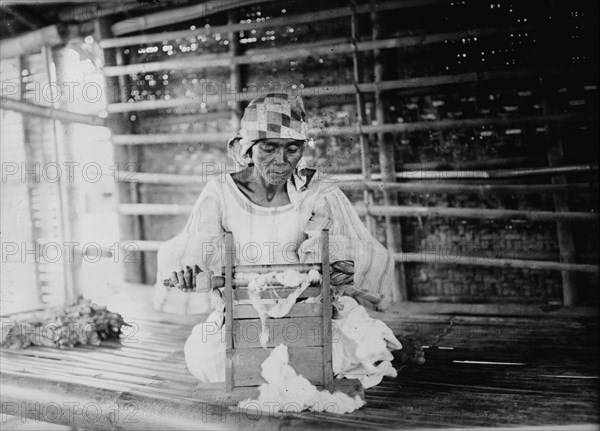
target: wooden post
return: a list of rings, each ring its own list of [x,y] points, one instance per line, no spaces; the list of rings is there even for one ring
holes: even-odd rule
[[[57,182],[62,239],[64,242],[63,258],[64,278],[64,293],[65,301],[69,301],[75,298],[79,292],[79,277],[82,260],[82,256],[78,247],[73,248],[66,248],[67,244],[72,245],[77,236],[78,216],[77,210],[72,200],[75,199],[76,193],[73,186],[69,186],[69,182],[65,181],[64,177],[60,176]],[[51,131],[54,150],[54,154],[55,162],[64,167],[66,161],[72,161],[72,153],[69,148],[64,145],[59,144],[59,138],[57,128],[56,120],[50,120],[52,123]],[[50,86],[54,85],[56,78],[52,72],[52,65],[53,61],[52,52],[52,48],[45,44],[41,49],[45,72]],[[55,106],[55,95],[52,93],[52,100],[51,104],[54,109]],[[70,255],[70,250],[74,250],[74,255]]]
[[[145,283],[145,276],[143,254],[137,251],[135,262],[131,263],[122,262],[124,281],[132,283]],[[121,240],[141,239],[141,231],[140,218],[126,215],[119,215],[118,221]],[[131,133],[131,128],[128,113],[122,114],[111,114],[109,118],[109,126],[111,130],[111,136]],[[139,198],[135,183],[119,183],[117,185],[117,197],[119,203],[139,203]],[[124,95],[123,81],[115,77],[106,77],[107,103],[117,103]],[[135,162],[132,158],[136,156],[126,146],[118,145],[113,145],[113,158],[120,170],[126,170],[126,163]],[[107,18],[100,18],[94,22],[97,40],[101,40],[112,36],[110,28],[110,23]],[[104,49],[104,62],[106,66],[116,66],[118,63],[115,49]],[[124,98],[123,102],[128,101]]]
[[[396,174],[394,150],[395,145],[392,139],[387,135],[383,133],[377,133],[377,139],[379,154],[379,160],[382,182],[388,182],[392,183],[396,182]],[[385,220],[386,244],[388,249],[392,254],[402,250],[402,238],[400,225],[400,221],[388,216]],[[393,301],[408,301],[408,295],[405,278],[404,266],[401,262],[395,265],[394,281],[396,286],[393,292]],[[375,85],[375,107],[377,124],[381,125],[386,123],[384,102],[381,91]],[[384,65],[382,60],[383,54],[381,50],[374,50],[374,83],[383,82]],[[371,12],[372,32],[373,41],[381,38],[382,34],[381,25],[377,12]],[[398,205],[398,200],[397,193],[393,190],[389,189],[383,189],[384,205]]]
[[[133,163],[136,171],[141,170],[139,165],[142,158],[143,149],[138,146],[125,146],[127,163]],[[145,240],[144,217],[140,216],[133,216],[131,221],[132,225],[132,238],[126,238],[124,239]],[[136,250],[135,255],[135,263],[137,263],[140,283],[147,283],[146,264],[143,251]],[[118,81],[120,94],[120,100],[124,102],[128,101],[130,94],[129,78],[123,75],[118,77]],[[128,185],[130,202],[134,204],[142,203],[141,193],[139,183],[134,181]],[[125,63],[121,49],[115,49],[115,60],[117,65],[122,65]],[[123,170],[129,170],[125,166]],[[126,124],[131,125],[129,121]],[[131,126],[128,128],[131,130]]]
[[[322,304],[323,308],[322,319],[323,361],[323,385],[326,390],[333,392],[333,379],[332,356],[332,309],[330,285],[330,274],[329,243],[329,231],[325,229],[321,234],[321,251],[322,273]]]
[[[355,92],[359,129],[364,125],[365,118],[364,101],[358,84],[362,81],[361,76],[360,60],[357,45],[359,37],[358,18],[356,11],[356,2],[353,0],[352,5],[351,25],[353,52],[353,73]],[[363,133],[359,133],[359,142],[361,153],[361,171],[363,180],[368,181],[371,179],[371,165],[369,143],[367,136]],[[365,219],[367,228],[372,235],[375,235],[375,228],[376,224],[375,219],[368,214]],[[373,192],[370,190],[363,190],[363,201],[367,207],[373,203]]]
[[[35,246],[38,237],[35,219],[35,212],[33,208],[34,200],[34,190],[35,188],[31,181],[28,177],[26,183],[28,194],[28,205],[31,227],[31,236],[32,242]],[[19,98],[21,102],[25,102],[26,98],[26,87],[23,81],[23,77],[22,73],[24,60],[22,56],[17,56],[16,61],[16,67],[18,74]],[[35,270],[36,288],[39,304],[43,303],[43,295],[42,284],[40,274],[40,266],[37,258],[34,262]],[[25,152],[26,163],[29,164],[32,158],[31,150],[28,149],[29,146],[27,142],[27,132],[24,121],[22,121]]]
[[[563,263],[576,263],[576,254],[573,236],[571,231],[572,227],[571,222],[566,220],[557,220],[556,224],[557,230],[557,237],[560,253],[560,261]],[[548,163],[550,167],[557,167],[564,165],[564,157],[560,125],[551,123],[546,124],[548,137]],[[577,289],[576,274],[570,271],[561,271],[562,284],[563,290],[563,305],[568,306],[572,306],[577,304]],[[553,196],[555,211],[569,212],[568,196],[566,193],[554,193]],[[545,90],[548,94],[545,104],[545,114],[551,114],[555,113],[556,109],[551,92],[557,91],[549,85]],[[568,184],[565,175],[554,175],[550,178],[553,184]]]
[[[233,329],[234,331],[233,322],[233,266],[235,254],[235,246],[233,240],[233,236],[231,232],[226,232],[225,237],[225,280],[224,295],[225,293],[225,320],[226,364],[226,391],[230,393],[233,389],[234,378],[233,371]]]
[[[234,134],[241,128],[242,105],[237,96],[241,91],[243,83],[242,82],[241,65],[237,64],[232,61],[230,65],[230,89],[234,94],[235,99],[231,104],[232,109],[231,118],[231,126]],[[228,35],[230,51],[232,58],[240,54],[240,46],[238,34],[237,32],[229,31]],[[228,25],[233,25],[237,23],[238,14],[236,9],[228,12]]]

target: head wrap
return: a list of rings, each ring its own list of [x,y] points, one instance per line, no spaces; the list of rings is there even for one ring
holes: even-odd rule
[[[293,139],[307,141],[307,132],[306,113],[302,99],[298,96],[292,96],[285,93],[270,93],[253,99],[245,109],[241,122],[241,130],[228,141],[228,153],[238,163],[245,166],[250,162],[250,158],[247,154],[249,150],[260,139],[278,138]]]

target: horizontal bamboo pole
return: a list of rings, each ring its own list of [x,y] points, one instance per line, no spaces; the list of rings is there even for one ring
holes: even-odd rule
[[[126,13],[135,9],[139,10],[154,6],[154,4],[137,2],[126,3],[121,0],[115,0],[113,5],[109,0],[101,3],[88,1],[83,1],[78,3],[89,3],[85,5],[74,6],[72,3],[59,8],[58,13],[58,20],[61,22],[88,22],[92,20],[113,15]],[[20,0],[19,3],[23,2]]]
[[[582,191],[591,191],[592,187],[587,184],[534,184],[530,185],[514,184],[461,184],[413,182],[409,183],[384,183],[377,181],[362,181],[362,174],[340,174],[334,175],[324,172],[323,174],[329,177],[327,181],[334,183],[344,190],[362,190],[366,188],[375,190],[392,189],[403,192],[467,192],[471,193],[504,192],[535,193],[552,192],[561,190]],[[396,173],[396,179],[427,179],[436,180],[459,179],[505,178],[540,175],[549,175],[591,172],[598,168],[583,164],[582,166],[549,167],[490,171],[406,171]],[[116,171],[116,181],[125,182],[136,182],[152,184],[195,185],[204,185],[209,178],[231,171],[214,168],[209,164],[210,168],[197,175],[185,175],[128,171]],[[381,174],[373,174],[372,179],[381,179]]]
[[[133,182],[151,184],[180,185],[205,185],[208,179],[220,174],[217,172],[207,172],[197,175],[183,175],[175,174],[153,173],[146,173],[130,171],[117,171],[115,174],[111,173],[107,173],[107,176],[115,176],[116,181],[121,182]]]
[[[449,119],[429,121],[376,125],[362,125],[362,132],[367,134],[384,133],[400,133],[415,132],[464,128],[475,128],[485,126],[511,126],[535,124],[554,122],[560,123],[565,122],[579,122],[577,121],[589,122],[596,121],[598,117],[598,113],[567,113],[565,114],[537,115],[533,116],[509,117],[478,118],[468,119]],[[348,126],[346,127],[333,127],[318,129],[311,129],[309,133],[324,135],[356,135],[360,133],[358,126]]]
[[[598,273],[600,266],[590,264],[579,264],[534,260],[480,257],[466,254],[460,255],[424,251],[424,252],[409,253],[405,252],[392,254],[397,262],[413,263],[465,265],[512,268],[518,268],[540,270],[571,271],[576,272]],[[248,265],[241,265],[236,267],[236,273],[249,272],[267,273],[273,271],[282,271],[286,269],[295,269],[301,271],[307,271],[314,269],[321,272],[320,264],[291,265],[264,265],[260,266]],[[124,250],[131,250],[132,245],[137,251],[156,252],[164,241],[149,241],[131,240],[120,242],[120,247]],[[110,250],[108,245],[102,249]]]
[[[491,209],[469,208],[432,207],[414,206],[372,206],[368,208],[358,204],[354,206],[358,214],[362,216],[368,215],[377,216],[412,217],[443,217],[477,219],[483,220],[506,219],[515,219],[531,221],[549,221],[598,222],[599,217],[597,213],[585,212],[561,212],[530,210]]]
[[[544,115],[509,118],[483,118],[460,120],[450,120],[422,121],[418,122],[376,125],[362,125],[362,133],[370,134],[381,133],[399,133],[440,130],[463,128],[473,128],[485,126],[511,126],[558,122],[556,123],[571,122],[588,122],[597,120],[597,113],[572,113],[568,114]],[[185,134],[181,133],[114,135],[112,139],[113,143],[117,145],[178,144],[184,143],[225,142],[232,136],[233,132],[215,132],[211,133],[197,133]],[[313,128],[308,131],[312,136],[330,136],[357,135],[361,133],[358,126]],[[440,177],[440,171],[432,171],[438,173],[432,176]],[[474,178],[470,172],[464,175]],[[488,175],[481,178],[489,178]]]
[[[196,36],[220,33],[236,32],[290,25],[296,25],[352,16],[352,12],[350,7],[335,8],[275,18],[258,22],[242,23],[237,23],[233,25],[228,25],[200,28],[192,30],[182,30],[113,38],[100,41],[100,47],[107,48],[122,47],[188,38]],[[396,9],[426,6],[450,2],[452,0],[396,0],[392,1],[378,2],[373,5],[375,11],[382,12]],[[356,7],[356,12],[360,14],[369,13],[371,9],[367,3]],[[189,14],[185,16],[186,21],[190,19]]]
[[[159,216],[168,215],[189,215],[193,209],[193,205],[163,204],[148,204],[142,203],[140,204],[118,204],[117,209],[117,213],[124,215],[161,215]]]
[[[62,35],[62,29],[55,25],[51,25],[37,30],[13,37],[5,38],[0,40],[0,59],[7,59],[32,53],[39,53],[42,46],[54,46],[63,44],[65,40]]]
[[[77,113],[34,104],[6,98],[0,98],[0,109],[9,110],[29,115],[66,122],[71,122],[91,125],[96,126],[107,126],[107,120],[103,118],[96,116]]]
[[[144,145],[167,144],[190,144],[213,143],[225,143],[234,134],[227,132],[216,132],[212,133],[181,133],[129,134],[113,135],[112,139],[112,143],[116,145]]]
[[[145,252],[156,252],[164,242],[162,241],[138,240],[124,240],[116,243],[95,243],[91,242],[87,243],[85,248],[81,250],[82,254],[86,256],[95,257],[100,253],[102,257],[111,257],[115,249],[116,244],[120,250],[128,252],[136,251]]]
[[[351,42],[335,43],[326,44],[329,41],[322,41],[310,44],[305,44],[301,47],[288,46],[274,49],[256,49],[249,53],[237,56],[232,56],[228,53],[193,56],[171,60],[167,60],[119,66],[110,66],[103,69],[104,74],[109,77],[114,76],[145,73],[162,70],[203,69],[228,66],[232,64],[255,64],[317,56],[337,54],[350,54],[356,50],[360,52],[396,48],[420,46],[469,37],[479,37],[532,30],[536,26],[528,25],[500,28],[484,28],[432,34],[426,34],[418,36],[409,36],[379,40],[358,42],[355,46]]]
[[[259,3],[267,3],[274,0],[221,0],[217,1],[208,1],[184,7],[157,12],[142,16],[135,17],[135,19],[130,18],[124,21],[117,22],[111,26],[112,33],[117,36],[129,33],[143,31],[153,28],[174,24],[204,17],[217,13],[241,7],[245,7]]]
[[[455,295],[430,295],[426,296],[421,296],[411,297],[412,304],[419,304],[431,306],[443,303],[447,305],[473,305],[477,304],[478,307],[493,307],[501,305],[509,306],[512,308],[518,307],[522,309],[526,307],[536,308],[541,306],[540,302],[545,302],[545,300],[538,297],[506,296],[491,295],[479,296]],[[534,426],[519,426],[513,431],[536,431]],[[561,431],[569,431],[568,427]],[[559,426],[556,431],[561,427]]]
[[[596,171],[599,168],[589,165],[576,165],[574,166],[546,167],[524,168],[505,169],[493,170],[454,171],[407,171],[401,172],[396,175],[397,179],[415,180],[430,179],[434,180],[455,179],[479,179],[508,178],[523,177],[541,175],[549,175],[579,173]]]
[[[580,74],[578,70],[570,68],[546,68],[542,69],[527,69],[503,71],[497,71],[475,72],[451,75],[429,76],[397,80],[382,81],[377,83],[358,83],[360,93],[380,91],[399,90],[445,86],[498,80],[536,78],[548,76],[572,76],[576,74]],[[204,93],[194,98],[174,98],[167,100],[149,100],[133,102],[112,103],[107,106],[108,113],[118,113],[134,111],[142,111],[162,109],[200,107],[204,103],[220,103],[230,100],[241,101],[250,100],[258,95],[261,90],[236,93],[223,93],[222,88],[215,92],[213,87],[206,87]],[[351,84],[342,84],[340,85],[318,86],[291,89],[291,88],[283,89],[284,91],[297,94],[304,98],[343,95],[355,95],[356,87]]]
[[[533,155],[523,156],[478,159],[469,161],[444,161],[420,162],[402,163],[402,170],[462,170],[481,169],[520,166],[527,166],[533,164],[547,165],[546,159],[542,157]]]
[[[398,253],[394,254],[394,259],[398,262],[404,262],[438,264],[465,265],[510,268],[515,268],[539,270],[568,271],[577,272],[598,273],[600,268],[598,265],[555,262],[532,260],[480,257],[469,255],[454,255],[432,252],[422,252],[418,253]]]
[[[361,204],[355,204],[355,209],[360,216],[370,215],[375,216],[414,217],[444,217],[478,219],[516,219],[532,221],[549,221],[598,222],[598,214],[589,212],[562,212],[527,210],[490,209],[410,206],[374,206],[366,207]],[[126,215],[190,215],[193,205],[163,204],[119,204],[117,208],[118,213]]]
[[[593,188],[588,184],[583,183],[571,184],[498,184],[455,184],[428,182],[390,183],[385,183],[373,181],[369,182],[357,181],[355,182],[344,182],[337,184],[342,190],[362,190],[366,188],[373,190],[377,190],[390,189],[398,192],[409,193],[451,193],[462,194],[471,193],[483,195],[490,193],[505,193],[528,194],[553,193],[560,191],[575,192],[591,192]]]

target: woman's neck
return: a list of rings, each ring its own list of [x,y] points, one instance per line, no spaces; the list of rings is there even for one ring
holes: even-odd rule
[[[242,193],[252,202],[258,205],[268,207],[282,206],[290,203],[289,197],[287,191],[287,181],[281,184],[275,185],[269,183],[257,172],[255,167],[251,167],[237,173],[231,174],[234,181]]]

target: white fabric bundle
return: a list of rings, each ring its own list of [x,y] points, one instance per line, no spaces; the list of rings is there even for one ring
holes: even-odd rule
[[[339,414],[350,413],[363,406],[365,402],[357,395],[353,398],[341,392],[331,393],[325,390],[321,392],[305,378],[297,373],[289,364],[287,345],[278,345],[271,353],[261,366],[262,370],[262,375],[266,382],[259,387],[260,394],[258,400],[246,400],[239,403],[238,407],[257,409],[272,412],[299,412],[307,409],[316,412],[326,411]]]
[[[390,362],[394,359],[390,351],[402,349],[402,345],[390,329],[384,322],[370,317],[364,307],[360,306],[352,297],[340,297],[338,309],[339,318],[333,321],[334,325],[332,346],[333,372],[339,378],[354,378],[360,380],[365,389],[379,384],[384,376],[397,377],[397,372]]]
[[[193,329],[184,346],[185,357],[188,368],[192,374],[203,382],[218,382],[225,381],[225,368],[226,356],[224,340],[224,335],[222,330],[223,322],[223,310],[218,310],[209,315],[206,322],[196,325]]]

